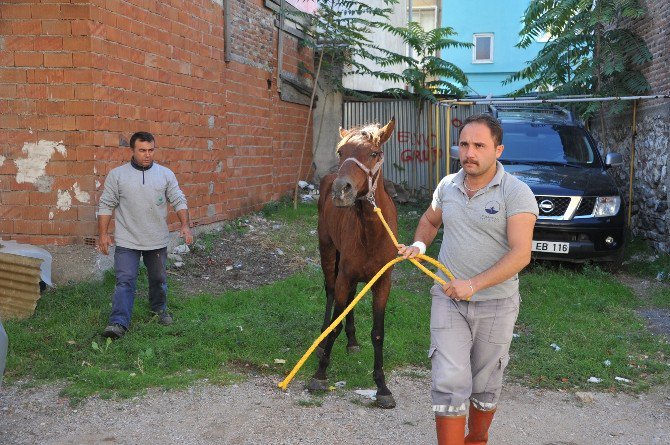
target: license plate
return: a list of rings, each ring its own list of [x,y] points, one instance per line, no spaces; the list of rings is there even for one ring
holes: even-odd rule
[[[565,254],[569,253],[569,243],[563,242],[557,242],[539,241],[533,240],[532,245],[532,251],[539,252],[545,252],[552,253]]]

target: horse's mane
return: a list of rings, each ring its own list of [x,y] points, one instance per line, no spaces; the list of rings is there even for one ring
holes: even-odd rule
[[[349,130],[346,136],[340,140],[337,146],[337,149],[348,143],[363,144],[367,143],[372,144],[375,148],[379,148],[381,145],[381,131],[382,127],[377,122],[360,127],[355,127]]]

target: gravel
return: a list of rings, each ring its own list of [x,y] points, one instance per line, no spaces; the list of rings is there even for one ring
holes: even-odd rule
[[[22,389],[17,385],[3,388],[0,397],[0,444],[319,444],[434,444],[435,439],[429,392],[430,380],[427,371],[411,369],[390,374],[389,382],[398,404],[397,409],[385,410],[374,407],[371,400],[354,393],[354,388],[337,389],[322,397],[314,397],[303,391],[303,382],[293,381],[286,392],[277,389],[278,377],[250,375],[246,381],[226,387],[215,386],[202,382],[186,390],[174,391],[150,390],[146,395],[130,399],[108,400],[93,397],[74,407],[58,395],[59,385]],[[491,431],[490,445],[588,445],[597,444],[620,445],[657,445],[670,443],[670,387],[657,388],[652,393],[639,396],[591,392],[589,397],[577,397],[572,393],[530,389],[510,384],[505,386],[500,406]]]

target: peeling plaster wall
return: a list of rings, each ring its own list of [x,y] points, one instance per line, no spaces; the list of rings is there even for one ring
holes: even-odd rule
[[[0,237],[36,244],[94,244],[97,233],[96,206],[108,171],[130,160],[129,139],[136,130],[154,133],[157,143],[156,161],[174,171],[188,200],[191,222],[204,227],[254,210],[293,191],[298,171],[307,172],[312,161],[310,150],[301,158],[303,135],[309,106],[283,101],[277,86],[278,31],[275,13],[265,0],[242,0],[230,3],[230,11],[223,11],[222,0],[146,2],[142,0],[65,2],[66,6],[34,7],[34,0],[2,2],[0,22]],[[282,72],[303,79],[302,63],[312,67],[313,53],[285,32],[282,51]],[[231,19],[230,40],[224,43],[224,15]],[[172,231],[180,227],[175,212],[170,212],[168,223]],[[225,48],[232,48],[233,59],[225,60]]]
[[[41,140],[38,143],[32,143],[26,142],[23,146],[22,151],[26,157],[14,161],[17,167],[16,182],[20,184],[23,183],[29,183],[36,184],[38,190],[45,193],[50,191],[53,180],[46,175],[46,167],[49,162],[56,151],[64,157],[67,157],[67,151],[61,140],[60,142]]]

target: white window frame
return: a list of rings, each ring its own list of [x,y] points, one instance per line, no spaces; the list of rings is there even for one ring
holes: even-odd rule
[[[472,63],[476,64],[489,63],[494,63],[494,33],[478,33],[473,35],[473,40],[472,59]],[[476,59],[477,46],[476,48],[477,42],[477,38],[481,38],[486,37],[490,38],[490,59]]]

